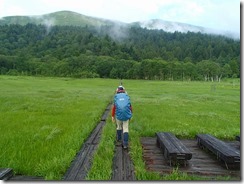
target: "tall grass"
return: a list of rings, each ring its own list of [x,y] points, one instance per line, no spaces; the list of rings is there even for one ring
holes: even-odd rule
[[[19,174],[43,176],[47,179],[59,180],[63,176],[71,161],[98,122],[107,104],[112,98],[115,88],[118,84],[118,80],[90,79],[44,78],[0,76],[0,126],[1,130],[0,149],[0,167],[10,167]],[[168,176],[162,176],[157,173],[147,172],[142,156],[142,148],[139,137],[148,136],[154,137],[156,131],[169,131],[181,138],[194,138],[197,133],[209,133],[221,139],[233,140],[240,132],[240,82],[232,80],[219,83],[205,82],[179,82],[128,80],[124,80],[123,84],[131,98],[133,109],[133,117],[129,127],[129,141],[130,147],[129,151],[134,164],[137,180],[198,180],[197,177],[188,176],[177,171]],[[112,171],[112,162],[114,154],[115,127],[109,118],[103,130],[102,138],[94,158],[92,168],[87,177],[88,180],[110,180]]]
[[[115,149],[114,145],[116,138],[115,134],[116,130],[116,125],[111,121],[110,117],[108,117],[107,122],[104,127],[101,139],[101,143],[100,143],[97,151],[94,156],[93,164],[86,178],[88,180],[111,180],[112,173],[113,161],[114,153]]]
[[[140,142],[140,137],[147,136],[155,136],[155,132],[168,131],[173,133],[180,138],[188,138],[193,139],[199,133],[209,133],[221,139],[233,140],[235,136],[240,134],[240,85],[227,82],[220,83],[202,82],[171,82],[149,81],[130,81],[126,82],[132,102],[133,108],[133,118],[130,125],[130,129],[131,155],[135,166],[137,179],[140,180],[147,180],[148,178],[158,180],[158,176],[157,173],[148,173],[145,168],[145,164],[142,158],[142,148]],[[179,180],[195,180],[196,178],[183,175],[178,177]],[[175,177],[161,177],[162,180],[172,179]]]
[[[114,91],[114,86],[111,82],[102,79],[88,80],[53,78],[14,77],[0,76],[0,81],[1,85],[0,92],[0,125],[1,129],[0,148],[0,168],[10,167],[18,174],[27,175],[42,176],[47,179],[56,180],[61,179],[67,168],[85,140],[99,121],[103,112],[111,98],[111,95]]]
[[[156,131],[170,131],[180,137],[189,138],[194,138],[197,133],[209,133],[222,139],[227,139],[231,140],[235,138],[235,135],[240,134],[240,86],[233,86],[227,83],[217,83],[219,84],[196,82],[170,82],[148,81],[140,82],[138,86],[133,85],[128,88],[133,103],[134,111],[133,123],[132,124],[133,130],[140,132],[140,136],[154,136]],[[212,85],[216,85],[213,91]]]
[[[162,131],[168,131],[172,132],[181,138],[188,138],[193,139],[197,133],[209,133],[214,135],[221,139],[233,140],[236,135],[240,134],[240,87],[236,81],[234,86],[232,82],[213,83],[209,82],[172,82],[150,81],[143,81],[125,80],[124,83],[131,100],[133,107],[133,117],[129,127],[130,153],[134,164],[136,176],[138,180],[147,180],[151,181],[162,180],[209,180],[209,178],[188,175],[179,171],[176,167],[173,171],[171,175],[161,175],[158,173],[147,171],[145,163],[142,157],[143,153],[142,147],[140,141],[140,137],[147,136],[155,137],[155,132]],[[112,143],[115,138],[115,130],[110,119],[108,119],[97,153],[95,157],[93,165],[87,179],[92,180],[109,180],[112,172],[112,163],[114,146]],[[228,180],[228,177],[216,177],[215,180]]]

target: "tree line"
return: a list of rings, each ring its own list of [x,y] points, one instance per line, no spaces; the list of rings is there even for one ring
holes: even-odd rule
[[[108,26],[96,27],[58,26],[48,27],[44,25],[28,24],[24,26],[18,25],[6,25],[0,26],[0,73],[12,75],[27,75],[50,76],[91,78],[95,77],[108,78],[138,79],[163,80],[202,80],[219,81],[224,77],[240,77],[240,41],[231,39],[223,36],[210,35],[190,32],[186,33],[174,32],[176,33],[169,33],[162,30],[150,30],[136,26],[132,27],[118,27]]]

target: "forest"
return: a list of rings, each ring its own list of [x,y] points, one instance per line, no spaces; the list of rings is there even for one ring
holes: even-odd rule
[[[186,80],[221,81],[222,78],[233,78],[240,77],[240,40],[235,40],[222,36],[189,32],[185,33],[177,32],[171,33],[160,30],[151,30],[137,26],[125,27],[127,26],[87,26],[83,27],[77,26],[51,26],[31,24],[22,25],[14,24],[0,26],[0,74],[5,75],[21,75],[44,76],[70,77],[81,78],[110,78],[133,79],[166,80]]]

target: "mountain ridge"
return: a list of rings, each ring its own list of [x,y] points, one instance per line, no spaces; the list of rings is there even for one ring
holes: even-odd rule
[[[220,35],[228,37],[235,39],[240,39],[240,35],[237,34],[229,31],[219,30],[205,27],[201,26],[197,26],[185,23],[169,21],[164,20],[160,19],[150,19],[152,20],[140,21],[139,23],[141,27],[144,27],[150,29],[162,29],[167,32],[174,32],[176,31],[184,33],[188,32],[199,32],[205,34],[209,34]]]
[[[160,19],[153,19],[142,21],[138,21],[130,23],[125,23],[121,21],[107,19],[84,15],[73,11],[63,10],[64,11],[59,11],[41,15],[23,16],[8,16],[0,18],[0,25],[4,25],[15,24],[25,25],[29,23],[38,24],[43,24],[47,26],[53,26],[57,25],[62,26],[97,26],[95,27],[104,26],[122,26],[126,27],[135,26],[139,26],[143,28],[152,29],[161,29],[167,32],[181,32],[185,33],[189,31],[190,32],[199,32],[205,34],[209,34],[222,35],[231,38],[236,39],[240,39],[240,35],[233,33],[225,31],[216,30],[200,26],[197,26],[185,23],[169,21],[164,20]]]

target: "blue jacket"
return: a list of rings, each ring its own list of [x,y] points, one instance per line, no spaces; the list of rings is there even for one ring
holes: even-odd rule
[[[118,120],[125,121],[129,120],[132,116],[132,108],[130,100],[130,97],[125,93],[119,93],[114,96],[114,108],[116,116],[116,117]]]

